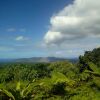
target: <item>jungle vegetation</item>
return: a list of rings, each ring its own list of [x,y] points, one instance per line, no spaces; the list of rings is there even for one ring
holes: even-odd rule
[[[70,62],[66,61],[55,62],[49,63],[34,63],[36,64],[28,63],[10,63],[0,64],[0,100],[100,100],[100,48],[97,48],[91,51],[86,51],[83,56],[80,56],[78,62],[74,64]]]

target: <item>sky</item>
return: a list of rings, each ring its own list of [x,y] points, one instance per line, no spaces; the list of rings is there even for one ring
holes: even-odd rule
[[[80,56],[78,55],[83,55],[85,50],[91,50],[100,46],[100,20],[99,15],[100,17],[100,0],[48,0],[0,0],[0,58],[18,58],[39,57],[47,57],[51,56],[56,57],[61,57],[72,58]]]

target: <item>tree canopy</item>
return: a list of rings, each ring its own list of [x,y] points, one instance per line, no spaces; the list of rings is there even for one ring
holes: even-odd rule
[[[100,48],[97,48],[92,51],[86,51],[84,55],[79,57],[79,59],[78,63],[74,64],[68,61],[64,61],[48,63],[38,63],[34,64],[30,63],[12,63],[2,64],[0,68],[0,100],[99,100],[100,98]]]

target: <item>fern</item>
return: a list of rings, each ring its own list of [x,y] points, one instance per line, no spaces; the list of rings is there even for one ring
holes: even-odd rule
[[[99,70],[98,66],[91,62],[88,62],[88,64],[90,68],[93,72],[100,73],[100,68]]]
[[[14,100],[15,100],[15,97],[12,95],[13,94],[5,89],[0,89],[0,93],[1,92],[8,96],[8,97],[13,99]]]

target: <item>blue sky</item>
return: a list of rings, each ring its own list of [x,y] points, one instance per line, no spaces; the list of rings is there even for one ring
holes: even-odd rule
[[[69,14],[68,9],[73,9],[71,8],[74,4],[75,5],[73,0],[0,0],[0,58],[21,58],[25,57],[42,56],[49,56],[68,57],[77,57],[78,55],[83,54],[84,50],[89,50],[99,45],[100,42],[98,36],[93,34],[89,37],[87,39],[87,36],[83,34],[77,36],[77,34],[76,33],[74,39],[68,38],[69,37],[68,33],[67,35],[68,29],[66,32],[67,36],[67,38],[61,38],[62,37],[66,37],[66,36],[64,36],[60,29],[62,26],[66,28],[66,29],[73,24],[73,23],[69,25],[68,22],[72,19],[64,18],[64,17],[68,16],[68,13],[70,16],[70,12]],[[86,46],[83,46],[87,43],[83,41],[92,41],[90,42],[94,45],[90,47],[87,46],[91,44],[90,43]],[[75,18],[71,20],[76,23],[77,25],[77,21]],[[59,20],[58,16],[63,16],[63,18],[62,18]],[[77,5],[77,3],[78,1],[82,1],[83,0],[75,0]],[[80,7],[82,3],[79,3]],[[81,37],[85,37],[84,39],[82,38],[81,40]],[[62,22],[67,22],[67,24]],[[58,25],[60,22],[60,26]],[[93,31],[95,32],[95,28]],[[59,34],[60,34],[60,38],[59,38]],[[79,45],[83,45],[82,47]],[[86,4],[87,2],[83,3]],[[71,7],[68,6],[71,5]],[[91,11],[93,10],[91,9],[90,9]],[[74,12],[72,11],[71,11],[72,13]],[[98,32],[100,32],[99,29]],[[77,43],[81,42],[80,43],[80,44]],[[69,26],[66,25],[68,24]],[[74,47],[77,46],[79,47]],[[59,27],[59,31],[58,29]],[[75,46],[74,44],[75,42]]]

